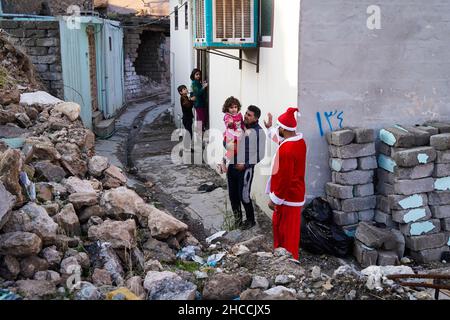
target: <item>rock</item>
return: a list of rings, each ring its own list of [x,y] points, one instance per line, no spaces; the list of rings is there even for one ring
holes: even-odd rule
[[[98,200],[97,195],[94,191],[93,193],[73,193],[69,196],[68,200],[73,204],[74,208],[78,210],[85,206],[93,206],[97,204],[98,204]]]
[[[106,212],[102,207],[98,205],[94,205],[94,206],[87,207],[82,210],[78,217],[81,223],[85,223],[92,217],[99,217],[101,218],[106,216]]]
[[[79,244],[79,240],[76,238],[72,238],[65,235],[59,234],[58,234],[55,239],[55,244],[58,250],[64,251],[65,250],[68,248],[73,248],[78,246]]]
[[[259,288],[264,290],[268,289],[269,285],[269,282],[267,278],[254,275],[252,281],[250,288],[254,289]]]
[[[242,245],[248,248],[252,253],[264,251],[269,252],[267,251],[272,251],[272,247],[270,243],[268,243],[266,237],[263,235],[258,235],[247,240],[239,243],[239,245]]]
[[[273,300],[296,300],[296,290],[294,289],[289,289],[283,286],[277,286],[270,289],[264,291],[265,294],[268,295],[268,299]]]
[[[72,102],[64,102],[55,106],[53,109],[54,110],[63,114],[72,122],[78,119],[80,115],[81,109],[80,105],[76,103]]]
[[[98,289],[97,287],[90,283],[85,281],[80,282],[80,289],[76,292],[75,296],[75,300],[100,300],[101,298],[101,293]]]
[[[70,257],[64,258],[61,262],[60,268],[59,272],[60,270],[61,275],[66,276],[74,275],[75,274],[80,274],[81,276],[81,272],[82,268],[77,259],[74,255]]]
[[[95,193],[95,191],[92,186],[90,182],[87,180],[81,180],[80,178],[72,176],[67,179],[63,181],[64,186],[65,186],[70,194],[77,193]]]
[[[236,256],[239,256],[250,252],[250,250],[245,246],[241,244],[237,244],[231,248],[231,252]]]
[[[66,177],[66,173],[62,167],[53,164],[49,161],[41,161],[34,164],[34,167],[36,171],[36,178],[46,181],[51,182],[60,182]]]
[[[184,232],[189,228],[186,224],[178,220],[172,216],[156,208],[153,208],[148,217],[148,226],[150,230],[153,237],[159,239],[166,239],[171,236],[175,236],[180,232]]]
[[[144,282],[144,287],[148,292],[148,300],[195,300],[197,287],[193,284],[183,279],[175,273],[167,271],[161,272],[153,271],[149,271],[146,276]]]
[[[0,109],[0,125],[4,125],[10,123],[14,123],[16,118],[14,112],[13,112],[9,110],[4,110]]]
[[[172,263],[176,261],[176,257],[172,249],[164,242],[151,238],[146,242],[145,242],[143,246],[145,258],[146,260],[150,259],[154,259],[163,262],[168,263]]]
[[[58,203],[48,203],[50,204],[45,204],[41,206],[46,210],[46,211],[49,215],[49,216],[53,217],[55,215],[60,211],[60,207]]]
[[[51,243],[55,238],[58,226],[50,217],[45,209],[42,207],[33,203],[29,203],[19,210],[13,212],[9,220],[4,227],[4,232],[12,232],[16,231],[31,232],[37,235],[46,243]]]
[[[145,298],[145,291],[143,285],[143,281],[140,276],[136,276],[132,277],[126,281],[126,287],[133,293],[140,298],[143,299]]]
[[[16,121],[19,126],[23,128],[27,128],[32,126],[33,125],[30,119],[26,113],[17,113],[19,114],[15,114]]]
[[[27,232],[11,232],[11,233],[0,234],[0,255],[9,255],[17,257],[22,257],[31,255],[35,255],[39,253],[42,247],[42,241],[36,234]]]
[[[318,266],[314,266],[311,271],[311,276],[313,280],[320,280],[321,278],[321,268]]]
[[[180,244],[181,244],[182,247],[193,246],[201,246],[200,242],[188,231],[187,231],[185,235],[185,237]]]
[[[20,151],[12,149],[9,149],[5,152],[4,152],[0,160],[0,182],[2,182],[6,190],[16,197],[15,205],[18,206],[22,205],[25,199],[22,193],[22,188],[19,182],[19,176],[23,164]]]
[[[11,256],[3,256],[5,257],[0,257],[0,278],[3,278],[7,280],[15,280],[19,274],[20,272],[20,264],[18,260],[15,257]]]
[[[56,287],[54,283],[50,281],[42,280],[20,280],[16,282],[17,292],[24,297],[32,300],[37,299],[49,299],[53,298],[56,294]]]
[[[88,231],[88,235],[89,239],[96,241],[97,240],[103,241],[110,242],[115,249],[122,248],[131,248],[135,246],[136,242],[136,226],[135,221],[131,219],[124,221],[113,221],[108,219],[105,222],[98,226],[94,226],[90,227]]]
[[[69,194],[68,191],[66,187],[59,183],[53,182],[48,183],[53,186],[53,193],[56,198],[58,198],[65,199],[68,195]]]
[[[77,216],[73,206],[70,202],[59,213],[53,217],[54,221],[63,229],[66,235],[70,236],[81,235],[80,223]]]
[[[93,283],[95,286],[112,285],[111,275],[110,275],[108,271],[101,269],[96,268],[93,273],[92,275],[92,279]]]
[[[57,250],[55,245],[54,246],[44,248],[40,253],[40,256],[46,260],[48,264],[50,269],[56,269],[59,265],[62,259],[62,253]]]
[[[62,146],[61,145],[60,149],[64,147],[64,148],[68,148],[69,146],[73,146],[73,148],[77,148],[78,152],[79,153],[73,152],[64,154],[61,158],[61,163],[62,165],[71,175],[80,177],[84,177],[86,174],[88,170],[86,161],[82,159],[77,146],[73,144],[70,144]]]
[[[222,273],[216,273],[211,277],[205,285],[203,291],[203,299],[208,300],[227,300],[234,299],[239,296],[244,289],[250,285],[251,277],[248,282],[249,283],[244,283],[245,279],[240,278],[235,275],[226,274]]]
[[[277,257],[282,257],[284,256],[292,258],[292,254],[284,248],[283,247],[279,247],[279,248],[274,249],[274,256]]]
[[[7,191],[2,182],[0,182],[0,231],[10,217],[11,211],[15,203],[15,199],[16,199],[12,194]]]
[[[53,193],[51,185],[50,185],[46,183],[36,183],[35,186],[36,193],[37,195],[37,199],[41,202],[45,203],[53,200]]]
[[[20,104],[26,106],[41,105],[48,106],[52,106],[59,103],[63,102],[63,101],[55,97],[44,91],[35,91],[37,92],[28,93],[24,93],[20,95]]]
[[[61,154],[59,153],[51,142],[44,139],[38,140],[34,140],[31,138],[26,140],[26,143],[32,145],[32,159],[39,161],[47,160],[53,162],[53,161],[57,161],[61,159]]]
[[[21,260],[20,265],[21,270],[20,272],[23,277],[28,278],[33,278],[36,272],[41,271],[47,270],[49,266],[46,260],[38,257],[36,256],[31,256]]]
[[[126,184],[127,180],[126,176],[123,173],[121,169],[113,165],[110,165],[109,168],[104,171],[105,177],[102,182],[103,182],[103,186],[106,188],[117,188],[121,186]]]
[[[61,280],[61,276],[56,272],[52,270],[49,270],[45,271],[40,271],[36,272],[34,276],[34,280],[44,280],[53,282],[56,286]]]
[[[109,159],[105,157],[99,156],[94,156],[89,160],[88,167],[89,172],[92,176],[99,177],[103,174],[104,171],[108,168],[109,164]]]
[[[114,218],[125,218],[129,215],[139,215],[141,211],[141,206],[145,205],[143,199],[138,196],[136,192],[125,187],[121,187],[109,190],[104,193],[100,201],[100,205],[105,208],[108,216]]]
[[[275,284],[278,285],[285,285],[291,283],[293,279],[287,275],[277,275],[275,279]],[[295,280],[295,277],[294,278]]]

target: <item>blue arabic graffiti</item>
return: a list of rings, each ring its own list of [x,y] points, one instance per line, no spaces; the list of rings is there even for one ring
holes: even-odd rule
[[[325,119],[327,125],[328,123],[329,130],[332,131],[336,128],[340,128],[339,129],[343,128],[342,124],[344,120],[343,117],[343,111],[338,112],[336,109],[335,111],[326,112],[328,111],[323,112],[323,116]],[[322,120],[322,116],[321,112],[317,112],[316,115],[317,120],[320,133],[321,136],[324,136],[325,133],[324,128],[324,123]],[[334,128],[333,126],[333,122],[338,122],[336,123]],[[336,119],[338,120],[333,120]]]

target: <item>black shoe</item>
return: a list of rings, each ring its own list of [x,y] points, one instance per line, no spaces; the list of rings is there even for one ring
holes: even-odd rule
[[[243,230],[247,230],[250,229],[256,225],[256,222],[254,221],[250,221],[246,220],[242,225],[241,229]]]

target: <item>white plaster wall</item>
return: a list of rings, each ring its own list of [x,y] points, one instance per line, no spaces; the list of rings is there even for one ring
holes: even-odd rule
[[[171,66],[170,70],[171,74],[171,95],[172,105],[175,109],[175,120],[177,127],[181,127],[181,114],[182,116],[180,101],[180,97],[177,90],[177,87],[182,84],[186,85],[189,91],[191,85],[190,74],[194,67],[194,50],[192,46],[192,21],[189,20],[188,29],[185,29],[185,22],[184,7],[179,10],[178,30],[175,30],[175,22],[174,15],[171,15],[170,21],[171,25],[170,46],[170,54]],[[170,6],[173,10],[175,6],[180,4],[180,0],[170,0]],[[191,19],[192,15],[189,15],[188,19]],[[191,7],[188,8],[191,12]]]
[[[243,114],[249,104],[257,105],[262,111],[262,118],[269,112],[273,113],[275,119],[289,106],[296,106],[298,99],[298,72],[300,0],[275,0],[274,13],[274,23],[273,48],[260,48],[260,72],[256,74],[256,66],[243,62],[243,68],[239,71],[239,62],[214,55],[210,55],[210,122],[211,128],[217,129],[223,132],[224,128],[223,122],[222,105],[226,98],[232,95],[240,99],[243,106]],[[270,212],[267,206],[268,197],[264,194],[266,182],[270,171],[270,161],[274,152],[273,144],[272,150],[268,150],[267,158],[264,165],[258,165],[252,188],[252,196],[263,210],[269,214]],[[256,62],[256,50],[245,50],[244,58]],[[238,56],[238,50],[226,50],[226,52]],[[221,151],[222,145],[218,144],[217,148]],[[264,127],[262,119],[259,123]]]

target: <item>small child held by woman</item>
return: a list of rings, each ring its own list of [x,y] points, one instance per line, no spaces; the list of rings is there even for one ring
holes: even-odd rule
[[[237,146],[240,138],[245,128],[242,114],[240,113],[241,107],[239,100],[232,96],[227,98],[223,106],[222,112],[225,114],[224,117],[225,128],[224,137],[224,146],[226,150],[225,156],[222,162],[218,165],[218,169],[220,173],[227,173],[227,168],[231,160],[237,153]]]

